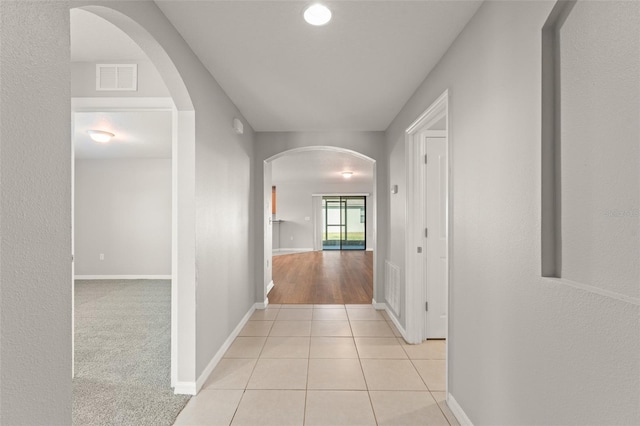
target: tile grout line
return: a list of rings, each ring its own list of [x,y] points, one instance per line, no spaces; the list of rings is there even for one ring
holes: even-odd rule
[[[434,397],[433,392],[428,385],[425,380],[420,373],[414,363],[414,361],[405,350],[410,361],[412,366],[420,378],[423,383],[424,383],[427,390],[436,403],[437,406],[440,411],[449,425],[451,426],[451,424],[448,418],[442,409],[438,400]],[[427,360],[431,360],[429,359],[424,359]],[[445,389],[445,393],[446,395],[446,391]]]
[[[306,412],[308,397],[309,387],[308,389],[309,380],[310,360],[311,360],[310,356],[310,352],[311,336],[309,336],[309,343],[307,363],[307,372],[306,376],[305,393],[305,397],[303,411],[303,425],[307,424],[306,423]],[[311,331],[310,329],[310,333],[311,335]]]
[[[239,409],[240,405],[246,394],[247,388],[252,377],[254,373],[263,350],[267,340],[269,336],[265,336],[265,340],[262,346],[251,372],[242,392],[242,395],[237,405],[229,425],[231,425],[236,416]],[[234,340],[234,343],[237,339],[237,336]],[[262,335],[257,337],[263,337]],[[223,357],[224,359],[224,354]],[[252,359],[254,358],[249,358]]]
[[[431,395],[432,398],[436,401],[436,405],[437,405],[440,411],[445,418],[446,420],[449,424],[451,426],[451,422],[450,422],[448,417],[444,412],[440,404],[433,394],[433,392],[431,391],[429,391]],[[446,392],[445,390],[445,394],[446,396]],[[446,399],[445,402],[446,404]]]
[[[364,370],[362,364],[362,360],[360,356],[360,352],[356,343],[355,338],[351,324],[351,318],[350,320],[348,309],[347,311],[347,315],[349,322],[349,326],[351,330],[352,337],[358,358],[358,364],[360,365],[361,371],[365,385],[366,390],[369,401],[374,419],[375,424],[378,425],[378,422],[375,410],[373,404],[369,387]],[[346,310],[346,305],[345,308]]]

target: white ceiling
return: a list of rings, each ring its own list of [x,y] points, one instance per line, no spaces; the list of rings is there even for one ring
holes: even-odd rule
[[[172,140],[172,117],[170,111],[138,111],[134,112],[74,112],[74,130],[73,139],[75,156],[79,159],[151,158],[171,158]],[[103,130],[116,134],[110,143],[97,143],[90,139],[87,130]]]
[[[477,1],[351,1],[329,2],[335,18],[325,27],[311,27],[301,19],[305,1],[158,1],[159,5],[244,114],[254,129],[261,131],[328,130],[384,130],[480,5]],[[74,143],[77,158],[169,158],[171,154],[171,123],[170,112],[132,112],[76,113]],[[107,21],[89,12],[71,9],[71,53],[73,61],[103,62],[148,61],[146,55],[126,34]],[[344,154],[315,152],[282,157],[273,179],[312,179],[310,171],[323,171],[323,178],[343,181],[338,172],[348,168],[355,172],[353,180],[372,179],[371,166],[366,161]],[[85,132],[89,129],[111,130],[116,136],[111,144],[104,145],[93,143]]]
[[[92,62],[147,61],[148,58],[141,48],[126,34],[109,22],[90,12],[75,8],[70,11],[71,45],[71,61],[78,62]]]
[[[366,183],[371,184],[373,180],[373,162],[349,154],[327,151],[308,151],[304,152],[292,153],[274,160],[272,166],[272,182],[275,186],[283,182],[296,182],[305,183],[321,181],[325,183],[343,183],[347,181],[340,173],[344,171],[353,171],[353,175],[348,181],[356,183]]]
[[[260,131],[385,130],[479,7],[480,1],[424,1],[327,1],[334,17],[327,26],[313,27],[303,22],[302,13],[308,1],[193,1],[155,0],[158,5],[238,107],[254,129]]]

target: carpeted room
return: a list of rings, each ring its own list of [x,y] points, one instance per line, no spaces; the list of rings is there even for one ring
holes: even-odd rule
[[[170,385],[171,280],[75,280],[75,376],[73,382],[73,423],[77,425],[171,425],[189,399],[187,395],[175,395]]]

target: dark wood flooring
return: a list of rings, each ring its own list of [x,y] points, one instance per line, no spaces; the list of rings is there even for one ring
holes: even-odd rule
[[[269,303],[278,304],[370,304],[372,300],[373,274],[373,253],[369,251],[318,251],[276,256],[272,260],[273,270],[272,276],[275,286],[268,295]]]

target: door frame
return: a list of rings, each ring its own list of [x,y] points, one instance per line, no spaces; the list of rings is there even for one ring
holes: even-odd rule
[[[425,180],[424,153],[421,149],[420,140],[425,137],[445,137],[447,141],[447,152],[449,169],[447,203],[447,248],[448,252],[447,271],[448,280],[447,297],[448,310],[446,332],[446,350],[449,354],[451,292],[452,272],[452,205],[452,185],[451,174],[453,161],[452,156],[448,105],[449,101],[449,93],[446,89],[427,110],[418,117],[405,131],[405,156],[407,193],[406,202],[406,215],[405,268],[406,272],[405,299],[406,337],[409,343],[418,344],[426,339],[426,274],[424,250],[425,192]],[[444,118],[445,130],[433,130],[432,127]],[[418,247],[423,249],[423,253],[418,253]],[[447,371],[449,357],[447,356]]]
[[[77,8],[87,11],[104,19],[117,27],[141,47],[161,76],[170,93],[173,125],[172,134],[172,276],[171,291],[171,363],[170,374],[171,386],[176,394],[185,394],[194,395],[198,392],[196,372],[196,252],[195,213],[196,209],[195,182],[196,111],[189,92],[179,69],[174,61],[176,50],[168,51],[147,28],[128,15],[119,5],[104,5],[98,1],[92,0],[80,5],[70,5],[70,10]],[[128,102],[135,106],[145,105],[154,98],[143,98],[131,97]],[[105,102],[109,102],[107,98],[101,98]]]
[[[171,175],[171,311],[171,374],[171,387],[176,387],[178,363],[177,359],[178,347],[178,325],[177,321],[178,309],[177,303],[179,288],[177,261],[178,263],[178,167],[177,154],[179,138],[178,130],[179,126],[178,111],[171,97],[144,98],[122,97],[71,97],[72,135],[75,135],[75,114],[91,112],[99,113],[116,112],[170,112],[172,120],[171,130],[172,134]],[[72,329],[75,330],[75,191],[76,184],[75,175],[75,155],[72,136],[72,148],[71,211],[72,223],[71,227],[72,243]],[[75,331],[72,335],[72,377],[75,377]]]
[[[346,234],[348,234],[348,216],[347,212],[348,203],[347,199],[362,199],[364,203],[364,229],[365,229],[363,242],[365,247],[362,250],[358,249],[353,249],[353,251],[367,251],[367,240],[366,236],[367,232],[367,222],[366,218],[367,210],[367,195],[336,195],[332,196],[328,195],[322,196],[321,199],[323,201],[327,198],[339,198],[340,207],[342,210],[342,203],[344,199],[344,207],[345,211],[344,220],[345,220],[344,224],[337,225],[341,227],[340,248],[336,251],[343,251],[343,241],[346,241]],[[328,226],[337,226],[327,224],[328,218],[328,211],[324,209],[324,213],[322,221],[325,224],[323,232],[328,235]],[[345,239],[342,238],[342,227],[345,227]],[[322,242],[322,251],[326,250],[324,247],[324,239]]]

